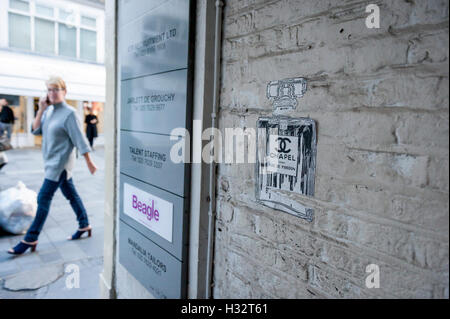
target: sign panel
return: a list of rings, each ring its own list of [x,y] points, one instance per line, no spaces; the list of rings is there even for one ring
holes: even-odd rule
[[[131,227],[125,222],[121,220],[119,223],[119,262],[157,298],[165,299],[168,298],[185,298],[186,295],[183,283],[186,281],[186,274],[183,270],[185,264],[159,248],[156,244]]]
[[[123,129],[162,134],[170,134],[174,128],[186,128],[186,110],[187,70],[180,70],[167,73],[129,80],[122,81],[121,88],[121,102],[122,106],[121,127]]]
[[[173,204],[158,197],[135,187],[129,184],[124,183],[123,209],[124,213],[157,234],[172,243],[173,213]]]
[[[123,80],[187,68],[188,62],[189,15],[189,5],[190,1],[184,0],[172,0],[166,2],[129,23],[122,26],[119,31],[120,42],[119,49],[119,54],[122,81]],[[148,1],[139,1],[138,7]],[[144,4],[144,7],[149,6]]]
[[[135,20],[139,17],[153,9],[171,0],[148,0],[144,1],[140,0],[119,0],[120,9],[118,13],[119,19],[119,27],[120,27]]]
[[[171,151],[177,151],[175,143],[184,143],[184,138],[179,137],[178,140],[171,141],[169,136],[136,132],[122,131],[120,135],[121,137],[120,155],[121,165],[121,172],[135,178],[179,195],[184,197],[185,185],[185,181],[184,177],[186,166],[183,162],[177,163],[173,162],[171,156]]]

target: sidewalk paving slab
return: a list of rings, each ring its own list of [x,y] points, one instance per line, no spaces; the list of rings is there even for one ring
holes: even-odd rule
[[[40,235],[37,249],[32,254],[29,249],[24,255],[18,256],[9,255],[6,251],[16,245],[25,236],[10,234],[0,229],[0,299],[7,298],[15,299],[28,298],[99,298],[99,275],[102,271],[103,257],[104,163],[104,151],[103,147],[99,147],[90,155],[99,169],[94,176],[90,174],[83,157],[79,157],[76,162],[73,174],[74,184],[85,206],[93,230],[92,237],[70,242],[67,237],[73,234],[79,226],[69,202],[59,190],[55,193],[46,222]],[[0,191],[16,186],[18,181],[24,182],[26,187],[38,193],[44,178],[44,169],[41,151],[37,148],[26,148],[8,151],[9,162],[0,172]],[[66,287],[66,280],[70,274],[63,272],[68,265],[77,265],[80,270],[80,287],[71,289]],[[33,279],[32,274],[44,274],[38,279]],[[8,289],[15,286],[18,290]]]

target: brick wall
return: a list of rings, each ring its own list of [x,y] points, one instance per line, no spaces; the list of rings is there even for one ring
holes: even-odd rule
[[[219,125],[222,132],[228,127],[255,128],[258,116],[272,116],[272,104],[264,97],[268,81],[294,77],[307,77],[308,90],[296,109],[282,114],[294,117],[310,117],[317,122],[317,160],[315,197],[310,199],[299,195],[292,197],[313,208],[316,216],[311,223],[285,213],[265,207],[255,202],[255,164],[219,164],[217,194],[217,214],[214,269],[214,298],[378,298],[449,298],[449,156],[448,0],[415,1],[249,0],[228,0],[224,9],[221,92]],[[381,29],[369,29],[365,27],[366,7],[371,2],[380,6]],[[380,267],[380,288],[369,289],[365,286],[366,266],[373,263]]]

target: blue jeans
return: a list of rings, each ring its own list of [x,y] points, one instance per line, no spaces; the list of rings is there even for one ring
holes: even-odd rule
[[[33,242],[37,240],[42,229],[49,212],[51,201],[58,187],[60,188],[63,194],[69,201],[77,217],[79,228],[83,228],[89,225],[87,214],[82,202],[74,186],[72,178],[66,180],[67,173],[65,169],[61,174],[58,182],[50,181],[52,180],[45,179],[43,184],[39,192],[37,200],[38,204],[37,212],[34,220],[27,232],[24,239],[27,242]]]
[[[2,136],[3,135],[5,130],[7,131],[7,137],[11,142],[11,134],[12,132],[13,124],[9,123],[1,123],[0,121],[0,136]]]

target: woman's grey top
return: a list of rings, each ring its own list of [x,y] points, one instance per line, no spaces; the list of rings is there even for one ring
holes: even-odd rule
[[[64,102],[48,106],[44,112],[41,119],[41,126],[35,130],[31,130],[33,135],[42,135],[42,148],[45,170],[45,178],[54,181],[58,181],[61,174],[65,168],[67,172],[67,179],[72,178],[72,171],[75,161],[75,152],[74,147],[78,148],[79,152],[82,154],[92,151],[81,129],[81,125],[80,121],[76,115],[75,110]]]

